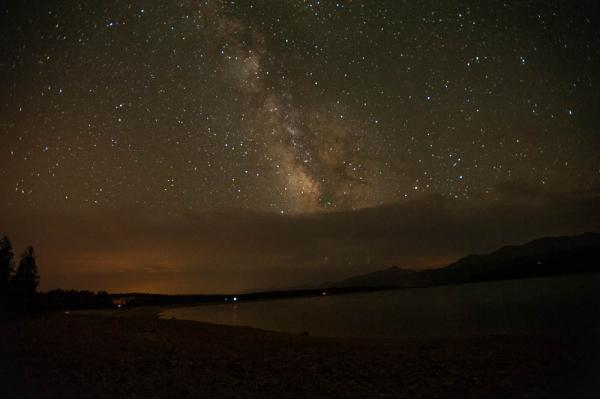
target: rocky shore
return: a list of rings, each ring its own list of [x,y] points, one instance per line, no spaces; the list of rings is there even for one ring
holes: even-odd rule
[[[571,336],[561,335],[499,336],[435,339],[346,339],[299,336],[247,328],[220,326],[188,321],[158,319],[152,309],[124,312],[92,312],[76,314],[49,314],[3,322],[0,326],[0,398],[104,398],[108,397],[215,398],[563,398],[600,398],[600,337],[596,334]]]

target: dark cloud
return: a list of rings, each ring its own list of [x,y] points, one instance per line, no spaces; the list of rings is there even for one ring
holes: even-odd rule
[[[521,243],[541,236],[573,234],[600,229],[600,204],[598,192],[551,192],[514,182],[498,184],[487,198],[468,202],[451,200],[442,196],[426,196],[406,203],[352,211],[285,216],[269,213],[234,211],[189,214],[173,218],[155,217],[138,208],[104,211],[86,215],[13,212],[0,217],[0,225],[19,247],[31,242],[38,250],[43,288],[68,287],[107,289],[114,291],[135,290],[163,292],[220,292],[313,284],[394,265],[418,269],[444,265],[468,253],[486,252],[507,244]]]

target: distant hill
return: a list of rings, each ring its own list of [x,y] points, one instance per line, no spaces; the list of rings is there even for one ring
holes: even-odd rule
[[[469,255],[443,268],[433,270],[415,271],[393,267],[383,270],[351,277],[333,284],[334,287],[410,287],[482,281],[533,277],[553,275],[595,272],[600,272],[600,233],[588,233],[576,236],[540,238],[522,245],[503,247],[489,254]]]

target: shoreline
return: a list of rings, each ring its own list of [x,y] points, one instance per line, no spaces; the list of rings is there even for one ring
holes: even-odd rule
[[[478,280],[459,282],[409,286],[388,286],[372,287],[364,286],[332,287],[316,289],[281,291],[264,291],[234,294],[186,294],[182,296],[219,297],[219,300],[197,300],[189,302],[156,304],[138,304],[124,307],[120,310],[142,308],[156,308],[160,309],[183,308],[202,306],[230,305],[234,302],[224,300],[227,298],[239,297],[239,303],[249,303],[293,300],[322,297],[324,291],[327,297],[336,297],[350,295],[367,295],[385,292],[419,290],[467,286],[482,284],[501,284],[516,281],[524,281],[563,278],[582,276],[600,276],[600,271],[590,271],[586,272],[579,272],[542,275],[486,280]],[[176,297],[179,295],[163,294],[141,294],[142,295],[172,296]],[[140,294],[130,293],[132,294],[109,294],[121,296],[135,296]],[[297,294],[301,291],[311,291],[311,293]],[[88,311],[94,312],[95,308]],[[331,290],[342,290],[336,292]],[[77,310],[80,312],[85,310]]]
[[[7,323],[0,330],[0,370],[7,379],[0,389],[1,397],[246,397],[322,398],[397,397],[403,398],[468,397],[482,398],[509,397],[557,398],[568,397],[593,398],[600,394],[600,383],[596,377],[600,368],[600,335],[545,335],[413,338],[337,338],[294,335],[244,327],[217,325],[193,321],[157,318],[158,306],[117,312],[96,311],[44,314]]]

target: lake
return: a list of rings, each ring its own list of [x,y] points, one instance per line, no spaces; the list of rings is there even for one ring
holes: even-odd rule
[[[579,275],[537,278],[386,291],[342,295],[232,303],[167,309],[162,312],[161,317],[193,320],[219,324],[245,326],[297,334],[305,332],[315,336],[358,337],[464,336],[511,333],[552,332],[579,332],[600,331],[600,274]]]

